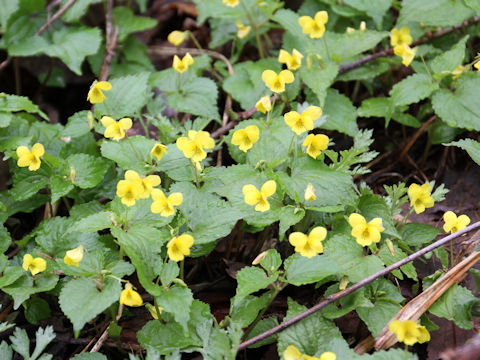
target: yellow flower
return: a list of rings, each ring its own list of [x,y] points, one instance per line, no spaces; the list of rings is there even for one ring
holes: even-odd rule
[[[106,128],[104,134],[105,138],[111,138],[117,141],[125,137],[125,130],[132,128],[132,120],[129,118],[122,118],[117,123],[113,118],[106,116],[102,116],[101,121],[102,125]]]
[[[24,271],[26,271],[30,270],[32,275],[35,275],[46,270],[46,260],[40,257],[34,258],[29,254],[25,254],[23,258],[23,262],[22,267]]]
[[[349,217],[348,221],[352,228],[351,235],[355,238],[357,243],[363,246],[368,246],[374,242],[379,242],[381,238],[381,232],[385,230],[382,226],[382,218],[375,218],[367,223],[365,219],[362,215],[356,213],[352,213]]]
[[[160,213],[162,217],[166,217],[174,215],[175,211],[174,206],[179,206],[183,201],[183,195],[178,192],[173,193],[166,197],[162,190],[158,189],[153,189],[151,194],[153,201],[151,205],[151,211],[154,213]]]
[[[476,61],[478,62],[475,62],[473,66],[479,71],[480,71],[480,61]]]
[[[399,30],[395,28],[391,30],[390,41],[391,46],[394,47],[401,45],[410,45],[412,42],[412,38],[410,34],[410,29],[405,26],[400,29]]]
[[[161,160],[164,154],[168,153],[166,149],[167,149],[167,146],[160,144],[156,143],[158,144],[155,144],[150,153],[151,155],[156,157],[159,161]]]
[[[263,184],[260,191],[252,184],[244,185],[242,189],[244,196],[244,201],[249,205],[256,205],[255,211],[264,212],[270,210],[270,205],[267,198],[273,195],[276,191],[276,181],[270,180]]]
[[[70,266],[74,266],[78,267],[80,262],[83,258],[83,255],[84,247],[81,245],[76,248],[68,251],[67,251],[65,256],[64,259],[64,263]]]
[[[224,4],[228,6],[229,7],[235,7],[239,4],[239,0],[222,0]]]
[[[323,227],[319,226],[312,229],[308,236],[300,232],[294,232],[290,234],[289,239],[290,244],[295,247],[295,251],[299,253],[303,256],[309,258],[319,254],[323,253],[323,247],[321,242],[326,238],[327,230]]]
[[[465,68],[464,66],[460,64],[451,72],[453,80],[459,77],[465,70]]]
[[[270,96],[263,96],[255,105],[255,106],[257,109],[257,111],[259,111],[265,114],[271,110],[272,106],[270,99]]]
[[[24,167],[28,166],[30,171],[35,171],[39,169],[41,164],[40,156],[41,158],[45,153],[43,145],[39,143],[33,145],[31,152],[26,146],[20,146],[16,149],[16,153],[18,157],[17,165],[20,167]]]
[[[136,172],[131,170],[127,170],[125,174],[125,180],[120,180],[117,185],[117,189],[116,192],[117,196],[121,197],[121,202],[127,206],[133,206],[135,203],[142,195],[145,191],[142,180]]]
[[[308,155],[315,159],[320,155],[321,151],[326,150],[328,146],[329,140],[328,136],[327,136],[323,134],[316,134],[318,135],[309,134],[304,141],[302,145],[307,147],[306,151]]]
[[[188,70],[189,66],[193,64],[194,60],[191,55],[187,52],[185,56],[180,60],[180,58],[176,55],[174,56],[173,63],[173,67],[177,72],[182,73]]]
[[[145,306],[150,313],[153,319],[158,320],[158,318],[157,309],[152,304],[148,303],[146,303]],[[158,305],[158,309],[161,316],[162,310],[163,312],[163,307],[159,306]]]
[[[245,26],[240,19],[237,19],[236,21],[237,33],[237,37],[241,39],[245,38],[249,33],[251,30],[251,26]]]
[[[305,191],[304,196],[305,201],[313,201],[316,199],[316,195],[315,190],[312,184],[310,183],[309,182]]]
[[[182,261],[186,255],[190,255],[190,249],[194,242],[194,238],[188,234],[183,234],[177,237],[174,237],[168,242],[167,247],[167,253],[169,258],[175,262]]]
[[[111,89],[113,87],[112,86],[109,82],[105,81],[101,81],[99,82],[95,80],[91,86],[87,96],[87,101],[90,101],[91,104],[102,103],[104,102],[106,96],[105,96],[101,90],[107,91]]]
[[[320,38],[324,35],[325,29],[325,25],[328,21],[328,13],[325,11],[318,11],[315,15],[313,19],[309,16],[301,16],[298,20],[299,24],[302,28],[304,34],[309,34],[311,38]]]
[[[410,48],[408,45],[404,44],[402,45],[398,45],[394,47],[394,54],[401,57],[402,59],[402,64],[406,66],[409,66],[413,60],[415,56],[415,49]]]
[[[411,200],[410,205],[414,207],[415,212],[418,214],[424,212],[426,208],[433,207],[434,201],[431,195],[431,188],[430,184],[426,183],[420,186],[417,184],[411,184],[408,189],[408,194]]]
[[[301,66],[302,60],[304,56],[298,51],[294,48],[291,55],[286,51],[282,49],[279,51],[278,61],[283,64],[286,64],[288,69],[291,70],[296,70],[300,68]]]
[[[129,306],[140,306],[144,303],[139,293],[132,289],[132,285],[128,282],[125,286],[125,289],[121,292],[120,297],[120,304],[121,304]]]
[[[418,325],[415,321],[409,320],[399,321],[401,320],[393,320],[389,325],[389,330],[397,336],[398,341],[405,343],[407,345],[412,345],[416,343],[416,342],[423,343],[430,340],[430,335],[428,331],[424,326]]]
[[[144,199],[149,197],[151,193],[154,186],[160,185],[161,181],[160,177],[157,175],[149,175],[144,178],[141,178],[138,173],[132,170],[127,170],[125,173],[125,179],[134,182],[141,184],[143,191],[138,198]]]
[[[233,134],[232,139],[232,144],[239,146],[241,151],[246,152],[251,148],[252,148],[253,144],[257,142],[259,138],[259,128],[254,125],[250,125],[243,129],[236,130]]]
[[[359,28],[360,31],[365,31],[366,29],[366,23],[365,21],[361,21]]]
[[[179,30],[174,30],[168,35],[167,40],[172,44],[176,46],[178,46],[181,44],[186,40],[187,36],[187,32],[177,31]]]
[[[446,233],[451,232],[452,234],[463,229],[467,226],[468,226],[471,220],[470,219],[467,215],[461,215],[457,217],[455,213],[451,211],[447,211],[444,215],[443,218],[445,222],[443,226],[443,228]]]
[[[289,345],[285,351],[284,350],[283,356],[284,360],[336,360],[336,355],[332,352],[325,352],[318,358],[311,356],[303,354],[293,345]]]
[[[314,126],[314,121],[319,118],[322,114],[322,109],[317,106],[310,106],[300,114],[295,111],[291,111],[285,114],[284,115],[284,119],[287,125],[298,135],[308,130],[312,130]]]
[[[285,91],[285,84],[291,84],[294,80],[294,76],[292,72],[288,70],[282,70],[278,75],[272,70],[265,70],[262,74],[262,80],[265,82],[266,86],[270,88],[270,90],[276,93],[280,93]]]
[[[188,137],[181,137],[176,140],[176,145],[183,153],[186,158],[190,158],[193,162],[201,161],[206,158],[206,153],[203,149],[212,149],[215,145],[213,138],[211,138],[209,133],[205,131],[188,130]]]

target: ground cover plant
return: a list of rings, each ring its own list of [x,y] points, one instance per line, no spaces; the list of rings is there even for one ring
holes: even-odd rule
[[[294,1],[260,0],[129,1],[111,0],[0,0],[0,150],[2,154],[0,200],[0,354],[2,359],[311,359],[434,359],[444,350],[443,358],[476,358],[480,346],[462,347],[467,338],[475,335],[479,303],[476,295],[477,269],[478,206],[462,207],[458,198],[448,201],[448,173],[476,168],[480,164],[479,47],[480,2],[475,0],[376,0],[316,0]]]

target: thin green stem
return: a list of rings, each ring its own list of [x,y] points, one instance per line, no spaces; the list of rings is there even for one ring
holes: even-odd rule
[[[188,31],[188,33],[190,37],[194,43],[197,48],[201,50],[203,50],[202,46],[200,44],[193,33],[190,31]]]
[[[180,261],[180,278],[183,282],[184,280],[184,260]]]
[[[193,159],[190,163],[193,168],[194,173],[195,183],[197,188],[200,188],[200,183],[198,175],[198,172],[196,167],[193,161]]]
[[[158,321],[161,321],[161,313],[158,303],[156,299],[156,297],[154,297],[154,305],[157,316]]]
[[[150,139],[150,137],[147,124],[145,122],[143,119],[142,113],[138,115],[139,120],[147,138],[148,139]]]
[[[272,112],[273,113],[276,100],[276,96],[275,96],[272,103],[271,109],[267,114],[267,118],[266,123],[268,126],[271,125],[272,116]]]
[[[423,56],[421,52],[419,50],[419,55],[425,68],[428,75],[431,81],[434,82],[434,80],[425,61]]]
[[[125,134],[127,141],[130,145],[135,155],[140,162],[144,162],[143,161],[135,148],[128,135],[126,134]]]
[[[246,16],[249,22],[252,27],[254,32],[258,50],[259,52],[260,58],[264,58],[265,57],[263,48],[258,30],[258,24],[255,23],[248,9],[245,5],[244,2],[240,2],[246,14]]]
[[[181,90],[181,74],[177,72],[177,90],[180,94]]]
[[[400,224],[402,227],[405,224],[408,218],[412,213],[414,209],[413,205],[409,210],[405,217],[403,219],[401,223]]]
[[[328,60],[330,61],[331,59],[328,47],[327,42],[325,35],[324,34],[323,39],[327,55]]]

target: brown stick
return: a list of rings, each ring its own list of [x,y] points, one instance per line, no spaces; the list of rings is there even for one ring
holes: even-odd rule
[[[113,0],[108,0],[107,7],[106,16],[105,14],[106,22],[106,45],[104,57],[102,63],[99,79],[101,81],[105,81],[108,79],[110,67],[112,61],[115,54],[115,50],[117,43],[118,38],[119,30],[118,26],[114,26],[112,30],[112,20]]]
[[[411,47],[413,47],[424,44],[432,40],[462,29],[467,26],[480,22],[480,18],[479,16],[464,20],[461,24],[447,28],[443,29],[439,28],[437,32],[434,33],[428,32],[426,36],[417,40],[411,43]],[[341,74],[377,59],[377,58],[389,56],[393,55],[393,48],[389,48],[367,56],[361,59],[345,65],[340,67],[339,72]]]
[[[90,352],[97,352],[100,350],[103,345],[103,343],[107,340],[108,336],[108,327],[107,327],[97,342],[93,347]],[[123,304],[120,304],[116,318],[116,323],[121,317],[123,312],[124,306]]]
[[[375,280],[386,275],[392,271],[447,243],[452,240],[474,229],[480,228],[480,221],[469,226],[464,229],[453,234],[449,235],[422,249],[391,265],[344,290],[329,296],[316,305],[304,312],[246,341],[239,345],[238,350],[242,350],[274,334],[279,332],[327,306],[341,298],[354,292],[362,287],[371,283]]]

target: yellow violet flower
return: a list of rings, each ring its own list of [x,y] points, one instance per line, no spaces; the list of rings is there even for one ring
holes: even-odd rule
[[[167,244],[167,253],[169,258],[175,262],[182,261],[186,255],[190,255],[190,249],[194,242],[194,238],[188,234],[181,234],[183,235],[173,237]]]
[[[272,109],[272,105],[270,100],[270,96],[263,96],[255,105],[255,106],[257,109],[257,111],[262,112],[264,115]]]
[[[251,26],[245,26],[240,19],[237,19],[236,21],[237,33],[237,37],[241,39],[245,38],[249,33],[251,30]]]
[[[453,80],[459,77],[465,70],[465,68],[464,66],[460,64],[451,72]]]
[[[239,0],[222,0],[222,1],[226,6],[231,7],[235,7],[239,4]]]
[[[156,143],[158,144],[155,144],[150,153],[151,155],[156,157],[159,161],[162,159],[163,155],[168,153],[166,149],[167,149],[167,146],[160,144]]]
[[[314,19],[309,16],[301,16],[298,20],[299,24],[302,28],[304,34],[309,34],[310,38],[320,38],[324,35],[325,29],[325,25],[328,21],[328,13],[325,11],[320,11],[315,14]]]
[[[30,171],[35,171],[39,169],[41,164],[40,158],[44,155],[45,151],[43,145],[39,143],[33,145],[31,152],[26,146],[20,146],[16,149],[16,153],[18,157],[17,165],[20,167],[28,167]]]
[[[415,56],[415,49],[410,48],[408,45],[404,44],[402,45],[398,45],[394,47],[394,54],[401,57],[402,59],[402,64],[406,66],[409,66],[413,60]]]
[[[106,128],[104,134],[105,138],[111,138],[116,141],[120,140],[124,138],[126,134],[125,130],[131,129],[132,125],[132,120],[129,118],[122,118],[117,123],[113,118],[106,116],[102,116],[101,121],[102,125]]]
[[[284,115],[284,119],[287,125],[298,135],[299,135],[308,130],[312,130],[314,126],[314,121],[319,118],[322,114],[322,109],[317,106],[310,106],[300,114],[295,111],[291,111],[285,114]]]
[[[281,49],[279,53],[278,60],[280,63],[285,64],[289,70],[296,70],[300,68],[302,63],[303,56],[300,52],[295,49],[292,50],[292,54],[291,55],[286,51],[282,49]]]
[[[266,199],[276,193],[276,182],[272,180],[269,180],[262,185],[260,192],[253,184],[244,185],[242,189],[244,196],[244,201],[249,205],[256,205],[255,211],[264,212],[270,210],[270,204]]]
[[[351,234],[355,239],[357,243],[363,246],[368,246],[375,242],[379,242],[381,238],[381,232],[385,230],[382,226],[382,218],[375,218],[367,223],[364,217],[357,213],[352,213],[349,217],[348,221],[352,229]]]
[[[23,258],[23,262],[22,267],[24,271],[26,271],[30,270],[31,274],[35,275],[46,270],[46,266],[47,266],[46,260],[40,257],[34,258],[33,257],[33,256],[29,254],[25,254]]]
[[[412,38],[410,34],[410,30],[408,27],[404,26],[403,28],[397,29],[395,28],[391,30],[390,41],[391,46],[394,47],[401,45],[409,45],[411,44],[413,39]]]
[[[474,63],[473,65],[479,72],[480,70],[480,61],[478,61]]]
[[[447,211],[443,216],[445,223],[443,226],[443,228],[446,233],[451,232],[452,234],[463,229],[470,224],[470,218],[466,215],[461,215],[457,217],[455,213],[451,211]]]
[[[151,194],[153,201],[151,205],[151,211],[154,213],[160,213],[162,217],[167,217],[175,214],[175,210],[174,206],[179,206],[183,201],[183,197],[182,193],[177,192],[173,193],[166,197],[162,190],[158,189],[153,189]]]
[[[233,134],[232,139],[232,144],[239,146],[240,151],[247,152],[259,139],[259,128],[255,125],[250,125],[243,129],[236,130]]]
[[[177,72],[182,73],[188,70],[189,66],[191,66],[194,62],[194,60],[192,56],[187,52],[185,56],[180,60],[180,58],[176,55],[174,56],[173,63],[173,67]]]
[[[408,194],[411,200],[410,205],[414,207],[415,212],[418,214],[424,212],[426,208],[430,208],[434,206],[434,201],[431,195],[431,188],[430,184],[426,183],[421,186],[417,184],[411,184],[408,189]]]
[[[290,244],[295,247],[295,251],[299,253],[303,256],[309,258],[319,254],[323,253],[323,246],[321,242],[326,238],[327,230],[323,227],[319,226],[312,229],[308,236],[300,232],[294,232],[290,234],[289,239]]]
[[[175,30],[171,32],[167,37],[167,41],[176,46],[178,46],[183,43],[186,39],[188,34],[186,33],[188,32],[177,31],[179,30]]]
[[[321,151],[326,150],[328,146],[329,140],[328,136],[321,134],[313,135],[315,134],[309,134],[304,141],[302,145],[306,147],[306,151],[308,155],[315,159],[320,155]]]
[[[127,206],[133,206],[138,199],[142,196],[145,191],[142,180],[136,172],[131,170],[127,170],[125,174],[125,180],[120,180],[117,185],[117,189],[116,192],[117,196],[121,197],[121,202]]]
[[[132,285],[128,282],[125,286],[125,289],[121,292],[120,297],[120,304],[133,307],[134,306],[140,306],[144,303],[139,293],[132,289]]]
[[[65,256],[64,257],[64,263],[70,266],[74,266],[78,267],[80,262],[83,258],[83,253],[84,249],[83,245],[81,245],[76,248],[68,251],[67,251]]]
[[[318,358],[311,356],[303,354],[293,345],[289,345],[285,351],[284,350],[283,356],[284,360],[336,360],[336,355],[332,352],[325,352]]]
[[[143,192],[139,196],[140,199],[148,198],[150,195],[154,186],[160,185],[161,181],[160,177],[157,175],[149,175],[144,178],[141,178],[138,173],[132,170],[127,170],[125,173],[125,178],[129,181],[138,183],[143,187]]]
[[[146,303],[145,306],[151,315],[153,319],[158,320],[158,318],[157,309],[152,304],[148,303]],[[163,311],[163,307],[159,306],[158,305],[158,309],[160,314],[161,315]]]
[[[316,199],[316,195],[315,190],[312,184],[310,183],[309,182],[305,191],[304,196],[305,201],[313,201]]]
[[[206,153],[203,149],[212,149],[215,145],[213,138],[211,138],[209,133],[205,131],[188,130],[188,137],[181,137],[176,140],[176,145],[183,153],[186,158],[192,159],[193,162],[201,161],[206,158]]]
[[[362,31],[366,31],[366,23],[365,21],[361,21],[360,25],[359,26],[359,30]]]
[[[99,82],[95,80],[91,86],[87,96],[87,102],[88,100],[91,104],[102,103],[103,103],[106,97],[103,93],[102,90],[107,91],[111,89],[112,87],[111,83],[110,83],[106,81],[99,81]]]
[[[389,330],[397,336],[398,341],[405,343],[407,345],[412,345],[417,342],[422,343],[426,342],[430,340],[430,335],[428,331],[424,326],[418,325],[415,321],[409,320],[399,321],[401,320],[393,320],[389,325]]]
[[[276,93],[280,93],[285,91],[285,84],[291,84],[294,80],[294,76],[292,72],[288,70],[282,70],[278,75],[272,70],[265,70],[262,74],[262,79],[270,90]]]

